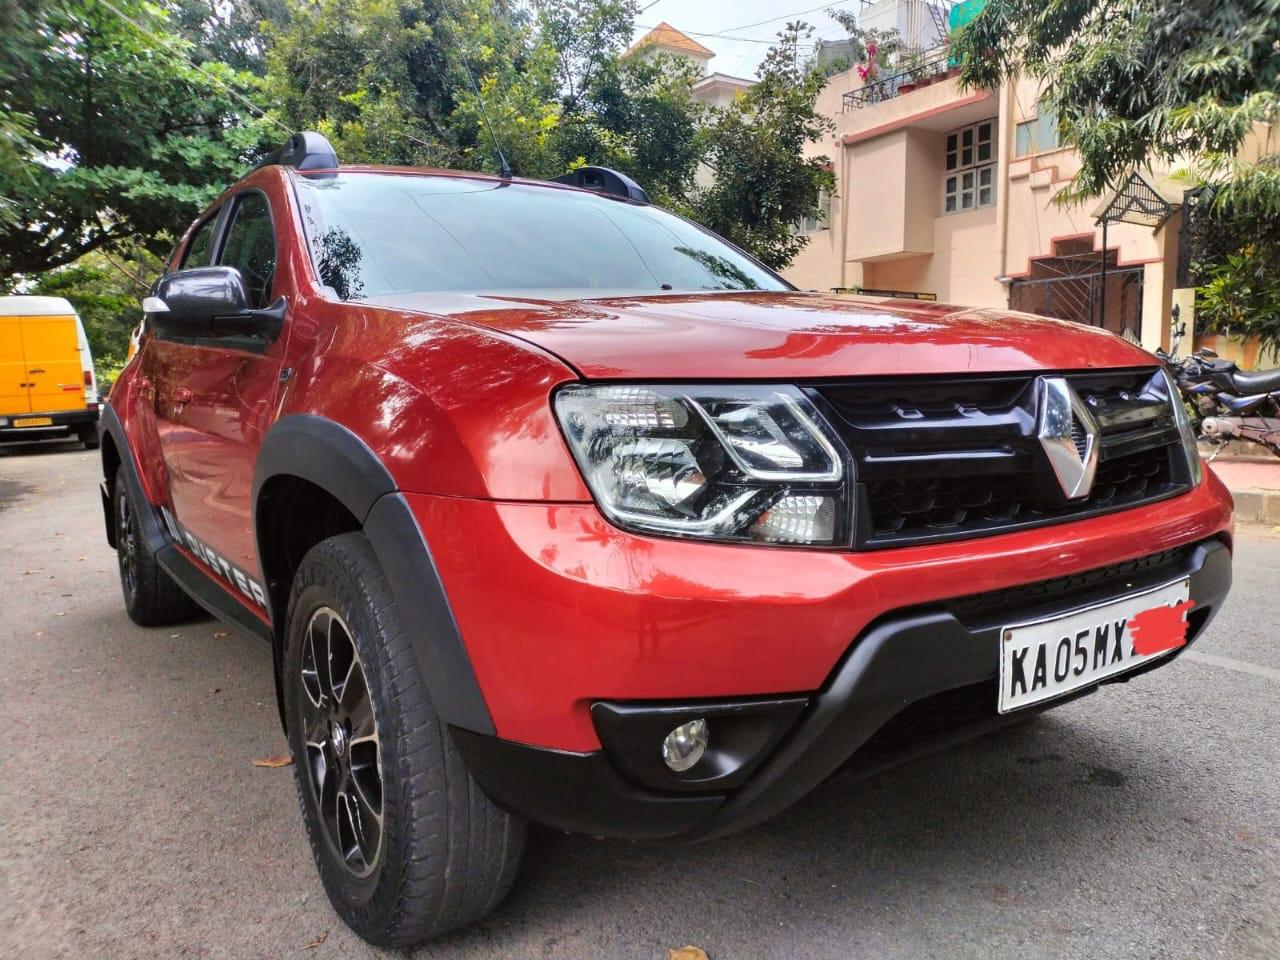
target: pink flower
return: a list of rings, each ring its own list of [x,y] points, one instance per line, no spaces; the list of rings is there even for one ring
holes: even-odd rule
[[[871,42],[866,45],[866,49],[868,56],[873,57],[876,55],[878,48],[877,43]]]

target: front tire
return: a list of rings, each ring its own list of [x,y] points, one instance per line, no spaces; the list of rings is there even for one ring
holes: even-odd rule
[[[295,781],[312,851],[324,888],[335,910],[356,933],[374,945],[404,947],[458,928],[483,917],[502,901],[514,881],[524,849],[525,823],[493,805],[471,778],[430,701],[407,634],[370,542],[362,533],[328,538],[307,553],[295,574],[286,621],[283,688],[289,740],[294,758]]]

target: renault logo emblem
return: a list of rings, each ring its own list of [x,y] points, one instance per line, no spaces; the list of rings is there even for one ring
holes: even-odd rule
[[[1039,403],[1038,438],[1064,494],[1069,500],[1083,498],[1091,492],[1099,458],[1100,430],[1092,412],[1066,380],[1059,377],[1041,377],[1038,381]]]

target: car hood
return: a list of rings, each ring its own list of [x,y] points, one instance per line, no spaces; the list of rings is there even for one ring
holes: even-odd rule
[[[395,295],[370,299],[370,305],[450,317],[522,339],[558,356],[588,379],[806,379],[854,376],[1016,371],[1150,365],[1152,355],[1101,329],[1004,310],[963,308],[935,303],[798,292],[686,293],[637,296],[540,292],[485,295],[449,293]]]

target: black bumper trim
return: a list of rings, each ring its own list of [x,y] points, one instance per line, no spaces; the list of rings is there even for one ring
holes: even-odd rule
[[[718,836],[757,824],[797,801],[833,773],[893,717],[912,704],[930,696],[990,681],[994,708],[999,626],[970,631],[949,611],[941,610],[889,618],[872,627],[850,650],[795,731],[751,781],[696,830],[699,836]],[[1183,572],[1190,577],[1190,597],[1196,601],[1195,637],[1202,633],[1228,592],[1231,580],[1231,556],[1225,544],[1215,539],[1196,545]],[[1180,651],[1102,682],[1123,682],[1173,660]],[[1084,605],[1074,596],[1060,607],[1063,614]],[[1153,584],[1133,582],[1132,590]],[[1078,697],[1096,686],[1074,692]]]
[[[695,794],[667,795],[633,786],[620,775],[602,752],[577,753],[539,748],[451,727],[452,737],[474,779],[495,803],[507,810],[550,827],[576,833],[630,839],[664,839],[689,831],[724,802],[724,794]]]
[[[572,754],[454,730],[454,740],[479,784],[499,805],[536,821],[567,831],[634,839],[715,837],[750,827],[786,809],[843,766],[866,774],[893,764],[870,741],[892,721],[932,698],[975,695],[989,704],[990,713],[944,733],[944,743],[965,739],[1093,692],[1097,685],[1004,717],[995,712],[1000,624],[1022,619],[1016,615],[965,625],[946,604],[925,609],[907,610],[881,618],[857,639],[787,735],[738,789],[703,794],[666,792],[634,784],[619,772],[604,751]],[[1124,577],[1122,588],[1111,587],[1112,594],[1136,591],[1183,576],[1190,577],[1190,595],[1197,603],[1190,616],[1192,641],[1201,634],[1221,606],[1231,585],[1231,554],[1224,541],[1214,538],[1188,547],[1171,562],[1158,563]],[[1090,604],[1103,585],[1091,581],[1084,590],[1060,596],[1055,610],[1064,614]],[[1123,683],[1175,659],[1179,651],[1102,682]],[[921,752],[913,747],[896,753],[899,760]],[[1045,613],[1042,603],[1031,603],[1038,613]]]

